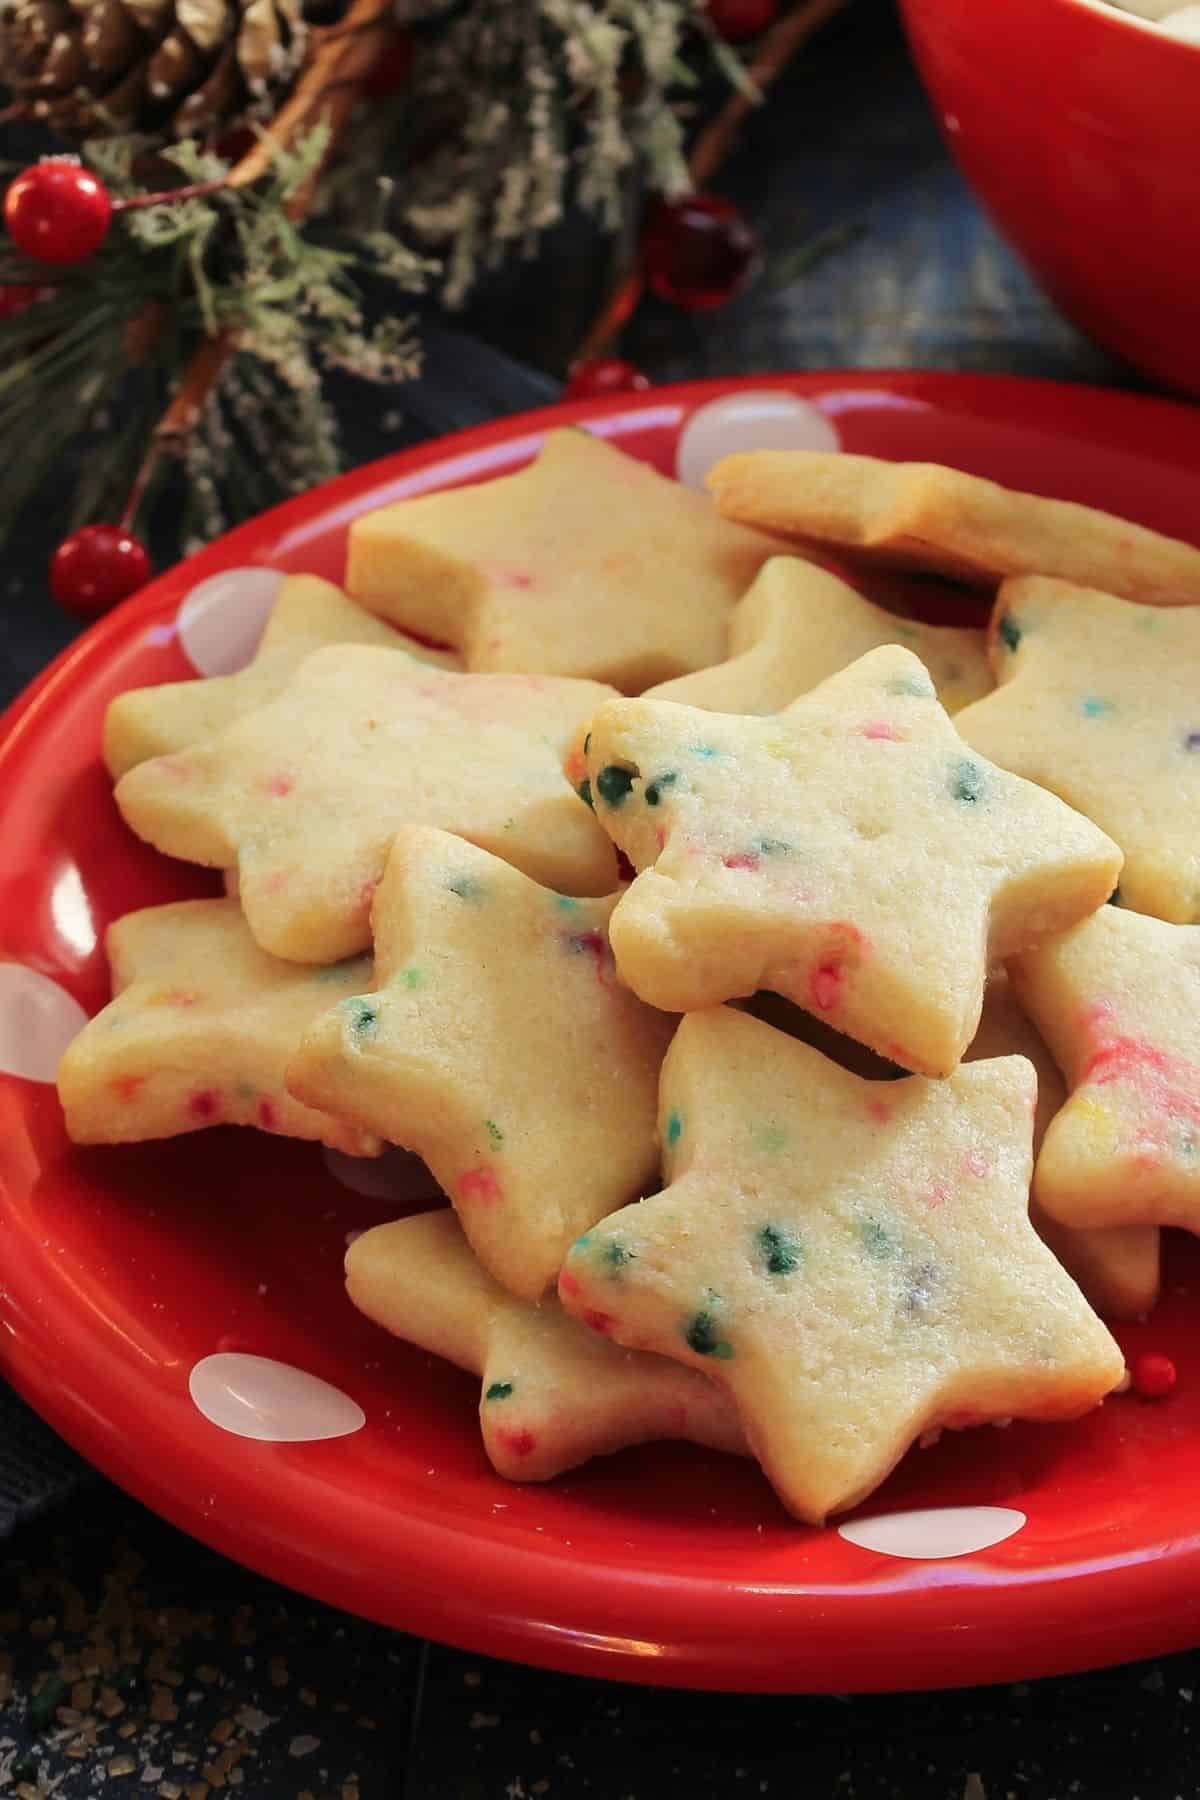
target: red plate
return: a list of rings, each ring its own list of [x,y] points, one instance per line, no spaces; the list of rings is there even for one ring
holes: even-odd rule
[[[510,1487],[491,1472],[477,1441],[477,1382],[389,1339],[357,1316],[343,1296],[339,1270],[346,1234],[400,1210],[340,1185],[315,1148],[223,1129],[129,1151],[69,1149],[51,1084],[0,1075],[0,1367],[51,1423],[110,1476],[188,1531],[286,1583],[409,1631],[577,1672],[718,1688],[830,1691],[946,1685],[1031,1677],[1168,1651],[1200,1640],[1200,1271],[1191,1240],[1170,1244],[1165,1298],[1150,1324],[1121,1332],[1127,1349],[1160,1348],[1179,1366],[1177,1392],[1158,1405],[1123,1397],[1074,1426],[965,1432],[907,1460],[860,1517],[933,1509],[932,1517],[864,1529],[872,1548],[788,1521],[754,1467],[674,1445],[623,1454],[546,1487]],[[512,470],[528,459],[548,425],[585,421],[639,456],[674,471],[682,426],[691,463],[764,432],[711,403],[749,390],[785,396],[772,428],[878,456],[942,460],[1034,490],[1087,501],[1196,540],[1200,414],[1153,399],[1003,379],[859,374],[710,383],[577,404],[482,428],[363,469],[252,522],[171,572],[79,640],[10,711],[0,733],[0,1015],[33,996],[51,1022],[72,996],[91,1012],[107,997],[102,928],[128,908],[212,890],[212,878],[167,862],[134,842],[120,825],[97,754],[103,707],[121,689],[190,672],[175,624],[182,599],[213,572],[249,564],[340,576],[347,520],[391,498]],[[258,1442],[222,1429],[197,1409],[188,1386],[196,1362],[218,1351],[268,1357],[328,1381],[366,1414],[363,1428],[325,1442]]]

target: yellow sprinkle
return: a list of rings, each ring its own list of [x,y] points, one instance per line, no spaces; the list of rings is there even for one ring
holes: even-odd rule
[[[1117,1122],[1110,1110],[1098,1101],[1086,1095],[1078,1095],[1071,1102],[1068,1110],[1073,1125],[1083,1136],[1089,1150],[1098,1155],[1111,1155],[1117,1148],[1119,1133]]]

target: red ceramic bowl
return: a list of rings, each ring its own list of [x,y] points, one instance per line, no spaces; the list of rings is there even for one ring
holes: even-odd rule
[[[987,209],[1057,303],[1088,333],[1156,379],[1200,396],[1200,343],[1196,297],[1200,289],[1200,236],[1195,227],[1200,188],[1200,46],[1179,41],[1100,0],[901,0],[911,47],[952,153]]]

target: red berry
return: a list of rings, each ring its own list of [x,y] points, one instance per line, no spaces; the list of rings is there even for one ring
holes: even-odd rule
[[[75,531],[58,546],[51,559],[49,573],[51,591],[63,608],[80,618],[96,618],[143,585],[151,577],[152,569],[148,553],[140,541],[118,525],[92,524]]]
[[[84,260],[97,250],[106,237],[112,217],[112,202],[104,185],[75,159],[68,157],[46,157],[16,177],[6,191],[3,220],[14,245],[30,259],[50,264],[73,264]]]
[[[778,0],[707,0],[707,10],[714,29],[727,42],[740,43],[759,37],[774,23],[778,15]]]
[[[641,241],[642,269],[649,287],[659,298],[688,310],[705,310],[725,304],[749,282],[758,259],[758,239],[735,204],[717,195],[694,194],[677,200],[660,202],[651,213]]]
[[[23,313],[36,303],[53,296],[55,289],[46,287],[17,284],[0,285],[0,320],[16,317]]]
[[[1132,1386],[1141,1397],[1149,1399],[1163,1398],[1172,1391],[1178,1379],[1175,1364],[1166,1356],[1154,1353],[1147,1353],[1137,1357],[1132,1370]]]
[[[563,393],[563,399],[574,400],[624,392],[643,391],[651,386],[649,378],[633,364],[622,359],[610,358],[575,364],[570,371]]]

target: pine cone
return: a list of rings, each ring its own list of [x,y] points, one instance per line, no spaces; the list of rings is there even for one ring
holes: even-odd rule
[[[305,56],[310,24],[331,22],[343,12],[346,0],[0,0],[0,83],[35,116],[66,137],[77,139],[133,130],[164,138],[198,137],[209,140],[232,125],[269,116],[292,83]]]

